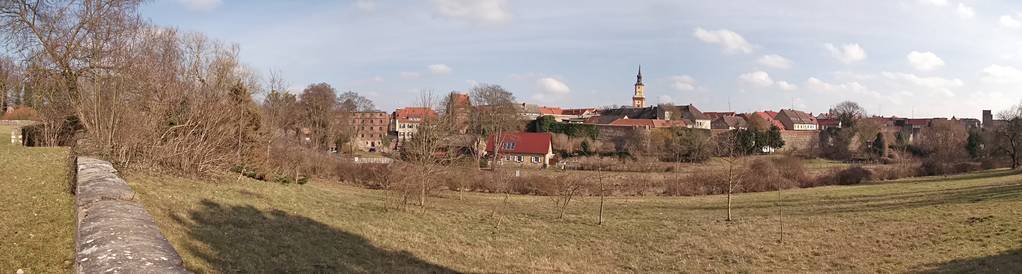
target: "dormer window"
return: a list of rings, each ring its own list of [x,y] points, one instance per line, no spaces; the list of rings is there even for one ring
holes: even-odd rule
[[[512,142],[506,142],[508,143],[503,143],[503,144],[502,148],[505,150],[514,150],[516,146],[516,144]]]

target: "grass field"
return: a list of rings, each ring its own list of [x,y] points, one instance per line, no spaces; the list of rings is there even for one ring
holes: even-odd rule
[[[11,127],[0,126],[0,205],[0,273],[13,273],[18,269],[22,269],[27,273],[49,273],[70,272],[73,258],[73,244],[74,222],[73,196],[69,193],[68,162],[68,150],[64,148],[28,148],[9,144]]]
[[[781,194],[784,199],[778,207],[777,192],[736,195],[735,222],[724,222],[725,200],[720,196],[671,198],[663,197],[615,197],[607,200],[605,225],[595,225],[598,199],[589,197],[571,203],[566,218],[559,219],[553,197],[512,196],[505,206],[502,195],[442,193],[430,199],[425,210],[413,206],[403,210],[384,210],[384,192],[318,181],[302,186],[260,182],[232,177],[214,182],[133,173],[126,177],[169,239],[183,256],[188,268],[199,273],[234,272],[373,272],[396,273],[433,271],[522,273],[527,272],[907,272],[971,272],[1022,273],[1022,175],[1003,170],[948,177],[921,178],[881,184],[789,190]]]

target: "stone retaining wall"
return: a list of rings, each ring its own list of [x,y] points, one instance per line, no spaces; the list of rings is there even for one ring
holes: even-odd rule
[[[159,230],[153,218],[135,198],[135,194],[125,181],[118,176],[117,172],[109,162],[87,157],[78,157],[77,162],[77,179],[75,189],[76,225],[77,229],[75,237],[76,247],[75,273],[191,273],[183,267],[183,263],[177,252]]]

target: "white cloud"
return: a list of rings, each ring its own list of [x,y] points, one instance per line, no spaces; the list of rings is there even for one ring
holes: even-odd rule
[[[956,10],[956,12],[958,16],[964,19],[969,19],[974,17],[975,16],[975,12],[974,8],[963,3],[958,3]]]
[[[785,81],[777,81],[776,83],[778,87],[782,90],[787,91],[792,91],[797,89],[798,88],[796,85],[789,83]]]
[[[549,77],[545,77],[537,80],[537,84],[539,91],[547,94],[558,95],[562,95],[566,94],[570,92],[570,88],[566,84],[559,80]]]
[[[450,74],[452,70],[448,65],[444,64],[432,64],[434,65],[429,65],[428,68],[429,72],[434,75],[445,75]]]
[[[691,91],[696,89],[696,83],[695,79],[688,75],[680,75],[674,76],[669,77],[670,87],[678,91]]]
[[[669,104],[674,103],[674,102],[673,98],[667,95],[662,95],[658,97],[658,103],[663,104]]]
[[[538,92],[534,93],[530,98],[533,100],[549,104],[560,104],[564,102],[570,92],[570,88],[566,84],[559,80],[551,77],[543,77],[537,79],[535,83]]]
[[[906,57],[911,66],[918,70],[923,71],[929,71],[937,69],[945,65],[944,61],[932,52],[925,52],[911,51]]]
[[[832,44],[828,43],[824,45],[832,55],[832,56],[842,62],[842,63],[849,64],[864,60],[867,56],[863,48],[858,44],[847,44],[843,45],[839,48]]]
[[[792,62],[788,59],[782,56],[774,54],[766,55],[759,58],[757,62],[762,65],[774,68],[783,69],[787,69],[792,66]]]
[[[865,86],[858,82],[849,82],[838,84],[834,84],[826,82],[814,77],[810,77],[807,81],[806,88],[810,90],[827,93],[834,93],[846,95],[872,95],[877,97],[881,97],[879,93],[871,90]]]
[[[939,6],[946,6],[949,4],[948,0],[919,0],[920,3],[928,5]]]
[[[980,79],[984,82],[989,83],[1001,84],[1006,83],[1018,83],[1022,82],[1022,71],[1012,66],[1003,66],[994,64],[996,65],[991,65],[983,69]]]
[[[408,80],[415,79],[417,79],[421,77],[421,74],[417,72],[401,72],[400,74],[401,78]]]
[[[385,79],[381,76],[375,76],[370,79],[371,82],[375,82],[380,83],[385,81]]]
[[[357,0],[355,3],[356,7],[361,10],[366,11],[372,11],[376,9],[376,0]]]
[[[711,44],[716,44],[720,45],[724,48],[724,52],[729,54],[738,53],[751,53],[753,50],[753,46],[740,35],[732,31],[725,29],[709,31],[699,27],[694,30],[693,36],[703,42]]]
[[[475,87],[479,85],[480,83],[478,81],[474,80],[466,80],[465,82],[471,87]]]
[[[906,83],[924,89],[921,91],[936,92],[949,96],[953,96],[954,94],[952,90],[963,86],[964,84],[962,80],[958,79],[947,79],[939,77],[921,77],[913,74],[901,73],[883,72],[882,75],[888,79],[901,81]]]
[[[206,12],[211,11],[215,9],[222,4],[222,0],[178,0],[178,2],[182,4],[187,8],[191,10],[196,11]]]
[[[766,72],[762,71],[752,72],[743,74],[738,77],[739,81],[743,83],[748,84],[754,86],[763,87],[767,87],[772,86],[774,82],[771,78]]]
[[[436,12],[443,16],[450,18],[484,24],[497,24],[509,21],[512,17],[509,11],[505,0],[432,0]]]
[[[1011,28],[1016,29],[1022,27],[1022,22],[1019,21],[1019,19],[1016,19],[1010,15],[1004,15],[999,18],[999,22],[1001,26],[1008,28]]]

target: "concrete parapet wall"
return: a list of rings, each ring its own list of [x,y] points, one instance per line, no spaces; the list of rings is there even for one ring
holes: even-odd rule
[[[177,252],[159,230],[153,218],[135,198],[135,194],[109,162],[87,157],[79,157],[77,161],[77,174],[75,191],[76,221],[77,228],[75,238],[76,246],[75,273],[190,273],[183,267],[183,263]]]

